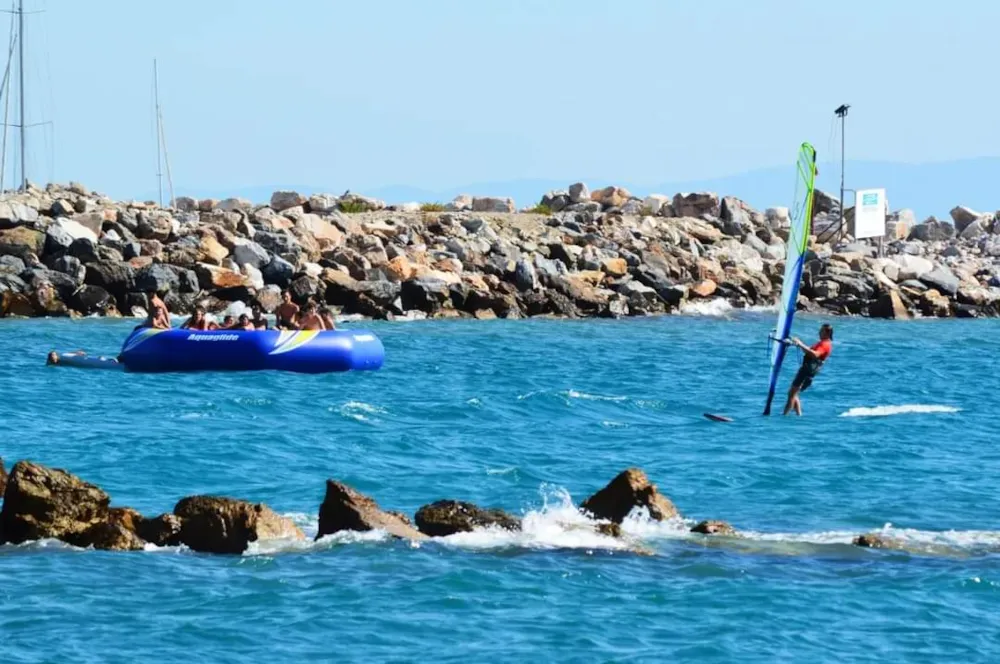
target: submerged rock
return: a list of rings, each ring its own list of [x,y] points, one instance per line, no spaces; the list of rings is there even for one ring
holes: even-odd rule
[[[708,535],[725,536],[737,536],[736,530],[727,522],[718,520],[705,520],[700,522],[691,528],[691,532]]]
[[[251,542],[270,539],[304,539],[304,535],[292,521],[277,514],[266,505],[231,498],[211,496],[190,496],[179,501],[172,512],[181,519],[180,541],[193,550],[201,552],[237,554],[244,552]]]
[[[581,510],[589,513],[596,519],[609,521],[620,524],[634,508],[647,508],[650,518],[660,521],[678,516],[678,511],[671,501],[660,493],[655,485],[651,483],[645,473],[640,468],[629,468],[618,475],[606,486],[581,504]]]
[[[107,521],[110,498],[103,490],[65,471],[22,460],[15,464],[8,478],[0,518],[0,532],[6,542],[17,543],[47,538],[53,538],[69,541],[96,525]]]
[[[375,500],[336,480],[328,479],[326,483],[326,493],[319,511],[319,529],[316,539],[342,531],[361,531],[382,530],[396,537],[412,540],[422,540],[428,537],[411,525],[405,517],[399,514],[382,510]]]
[[[433,537],[447,536],[460,532],[470,532],[476,528],[497,527],[508,530],[520,530],[520,520],[499,509],[483,509],[472,503],[452,500],[440,500],[423,506],[416,512],[415,523],[420,532]]]

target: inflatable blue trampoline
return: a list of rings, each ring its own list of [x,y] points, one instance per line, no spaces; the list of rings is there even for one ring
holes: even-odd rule
[[[245,331],[227,330],[205,331],[173,329],[138,328],[125,340],[119,359],[127,372],[171,372],[272,370],[305,373],[323,373],[356,370],[374,370],[381,367],[384,359],[384,348],[379,339],[370,332],[354,330],[344,331]]]

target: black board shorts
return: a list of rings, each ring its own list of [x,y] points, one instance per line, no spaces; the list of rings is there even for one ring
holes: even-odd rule
[[[804,362],[793,379],[792,386],[796,388],[801,392],[806,391],[812,384],[813,379],[819,371],[822,365],[821,363],[816,363]]]

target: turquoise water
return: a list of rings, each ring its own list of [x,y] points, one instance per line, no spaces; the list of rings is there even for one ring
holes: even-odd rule
[[[76,550],[53,542],[0,548],[0,649],[4,661],[240,661],[273,657],[286,661],[644,661],[771,662],[996,660],[1000,655],[1000,459],[994,432],[1000,382],[995,371],[997,323],[989,321],[919,321],[904,323],[836,319],[835,353],[804,401],[804,419],[760,418],[766,379],[766,337],[773,313],[730,318],[681,316],[617,321],[452,321],[365,325],[382,336],[388,356],[383,371],[366,374],[311,376],[270,374],[136,375],[44,367],[50,349],[115,352],[133,321],[0,321],[3,396],[0,453],[8,465],[23,457],[69,470],[107,489],[116,504],[160,514],[186,494],[217,493],[266,502],[313,534],[325,479],[333,476],[375,496],[384,507],[409,511],[438,498],[466,499],[525,515],[525,533],[473,533],[415,546],[372,534],[335,536],[316,543],[269,543],[241,557],[217,557],[170,549],[125,554]],[[631,520],[625,530],[654,554],[642,556],[580,528],[573,506],[629,465],[640,465],[690,520],[721,517],[749,535],[743,542],[724,544],[686,535],[684,525]],[[911,552],[861,550],[848,544],[857,533],[883,529],[912,548]],[[802,316],[795,331],[811,342],[820,321]],[[706,409],[742,418],[732,424],[710,423],[699,416]]]

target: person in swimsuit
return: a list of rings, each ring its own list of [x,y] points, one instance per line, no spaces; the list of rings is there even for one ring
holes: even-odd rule
[[[240,315],[237,322],[232,329],[248,331],[255,331],[255,327],[253,323],[250,319],[248,315],[244,313]]]
[[[324,324],[326,330],[334,330],[336,329],[334,316],[330,308],[325,306],[319,309],[318,313]]]
[[[210,330],[210,324],[206,317],[206,311],[204,307],[200,306],[196,306],[190,318],[179,326],[183,329],[206,330]]]
[[[280,330],[292,330],[299,329],[297,319],[299,312],[299,307],[292,300],[292,294],[288,289],[282,292],[282,304],[275,310],[276,318],[276,323],[275,327]]]
[[[315,303],[311,301],[307,303],[303,312],[299,317],[299,324],[297,329],[302,330],[322,330],[326,329],[324,321],[317,313]]]
[[[252,306],[252,315],[251,320],[256,330],[268,330],[268,322],[263,313],[260,303],[256,302]]]
[[[223,320],[222,324],[218,326],[218,329],[222,329],[224,330],[229,329],[233,329],[235,325],[235,318],[231,315],[226,315]]]
[[[828,324],[823,324],[819,331],[820,340],[810,348],[798,338],[791,338],[788,343],[797,347],[804,352],[803,362],[791,385],[783,414],[787,416],[793,409],[797,415],[801,416],[802,412],[800,397],[800,393],[808,389],[832,351],[833,327]]]
[[[149,327],[161,329],[170,329],[170,324],[169,313],[166,306],[158,293],[155,289],[147,290],[148,306],[148,316],[142,327]]]

